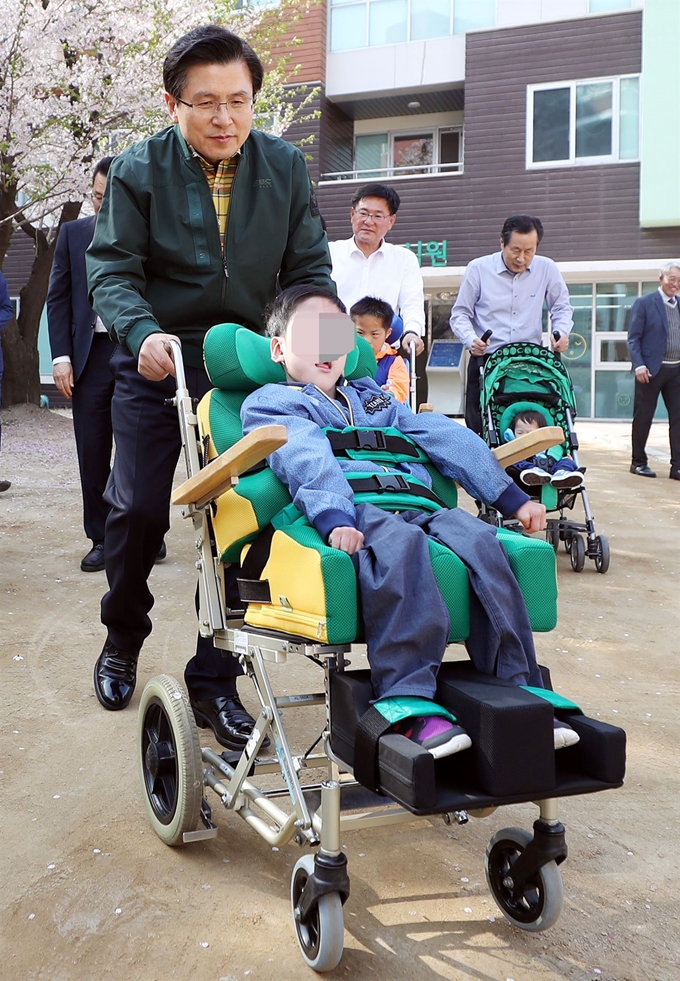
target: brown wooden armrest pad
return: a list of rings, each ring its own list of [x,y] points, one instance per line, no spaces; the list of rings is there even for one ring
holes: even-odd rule
[[[523,435],[491,450],[505,469],[515,463],[533,456],[563,442],[565,437],[562,428],[558,426],[541,427],[532,432]]]
[[[255,429],[210,463],[197,474],[188,479],[172,492],[172,503],[176,505],[193,504],[200,508],[227,490],[233,484],[233,479],[253,467],[287,442],[286,427],[278,425],[269,425]]]

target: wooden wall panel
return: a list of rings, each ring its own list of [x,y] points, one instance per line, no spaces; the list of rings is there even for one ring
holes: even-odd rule
[[[284,55],[290,56],[290,66],[300,65],[300,70],[295,74],[290,76],[289,81],[293,83],[301,83],[325,81],[326,56],[326,3],[322,0],[318,0],[310,5],[310,9],[294,22],[289,31],[285,32],[272,52],[273,60]],[[279,16],[278,11],[273,11],[271,16]],[[291,43],[295,38],[298,43]]]

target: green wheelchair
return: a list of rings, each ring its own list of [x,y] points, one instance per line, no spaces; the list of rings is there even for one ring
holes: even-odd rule
[[[342,959],[344,931],[343,910],[350,890],[346,856],[341,844],[347,832],[441,818],[460,825],[514,803],[535,802],[539,812],[531,832],[510,826],[491,837],[484,865],[489,888],[505,917],[521,930],[547,930],[560,916],[563,900],[560,866],[567,856],[564,827],[558,817],[558,798],[621,787],[625,770],[625,732],[584,714],[573,703],[551,692],[549,673],[543,668],[548,699],[475,672],[467,660],[444,660],[439,671],[437,701],[454,712],[472,738],[472,749],[440,760],[400,734],[388,732],[373,740],[360,725],[372,698],[370,672],[362,665],[362,629],[355,572],[350,556],[329,547],[302,516],[294,514],[289,493],[266,465],[266,457],[286,441],[285,428],[271,425],[242,437],[239,409],[246,394],[263,384],[283,380],[282,368],[269,360],[267,340],[237,325],[222,324],[207,332],[204,363],[215,387],[196,407],[185,386],[180,345],[173,345],[177,384],[176,403],[188,476],[172,497],[193,526],[199,578],[199,630],[219,648],[236,656],[253,684],[260,710],[249,741],[241,754],[203,747],[184,686],[167,674],[154,678],[145,687],[139,707],[138,760],[147,813],[156,834],[170,847],[217,836],[213,800],[245,820],[272,848],[294,844],[305,850],[293,868],[290,887],[293,927],[304,961],[317,972],[333,970]],[[500,528],[498,533],[523,592],[534,631],[551,630],[556,624],[555,554],[550,544]],[[451,617],[450,644],[465,641],[469,627],[469,589],[466,569],[454,554],[433,542],[432,566]],[[399,433],[363,429],[326,434],[338,444],[335,452],[386,464],[409,452]],[[394,510],[435,505],[419,488],[388,480],[383,488],[358,484],[354,497]],[[272,666],[303,659],[317,667],[319,680],[315,691],[296,694],[274,690]],[[245,609],[227,606],[224,570],[235,563],[251,570],[244,587]],[[541,448],[536,440],[555,440],[555,431],[540,430],[501,448],[503,466]],[[375,361],[368,345],[360,339],[345,369],[349,378],[375,373]],[[563,717],[580,734],[578,744],[554,753],[553,716]],[[293,748],[289,715],[315,707],[308,715],[315,728],[300,748]],[[432,468],[433,493],[449,507],[456,507],[457,487]]]

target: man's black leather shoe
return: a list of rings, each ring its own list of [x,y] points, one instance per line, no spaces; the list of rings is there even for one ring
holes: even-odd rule
[[[228,749],[240,751],[245,747],[255,725],[255,721],[242,704],[237,694],[206,700],[195,700],[190,698],[190,703],[198,726],[203,729],[211,728],[218,743]],[[267,736],[262,745],[267,747],[270,742]]]
[[[670,479],[679,480],[680,480],[680,470],[672,470],[669,475]]]
[[[632,474],[653,478],[657,476],[655,472],[647,465],[631,465],[630,470]]]
[[[127,707],[135,690],[137,665],[139,652],[125,652],[118,649],[107,640],[95,666],[94,673],[94,688],[97,697],[102,706],[109,710],[119,710]]]
[[[94,542],[92,548],[82,560],[80,566],[82,571],[91,572],[102,571],[105,567],[104,542]]]
[[[162,544],[156,557],[154,561],[157,563],[161,562],[165,560],[167,556],[167,548],[165,540],[163,540]]]

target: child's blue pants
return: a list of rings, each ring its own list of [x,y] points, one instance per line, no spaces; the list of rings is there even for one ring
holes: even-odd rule
[[[476,670],[514,683],[543,687],[524,599],[494,527],[459,509],[446,509],[431,515],[410,510],[396,515],[367,504],[357,506],[357,526],[365,535],[365,546],[356,556],[362,611],[375,698],[400,695],[417,695],[432,699],[436,689],[436,677],[448,640],[450,625],[449,615],[433,574],[428,544],[428,536],[450,548],[467,566],[470,582],[470,634],[465,646]]]

